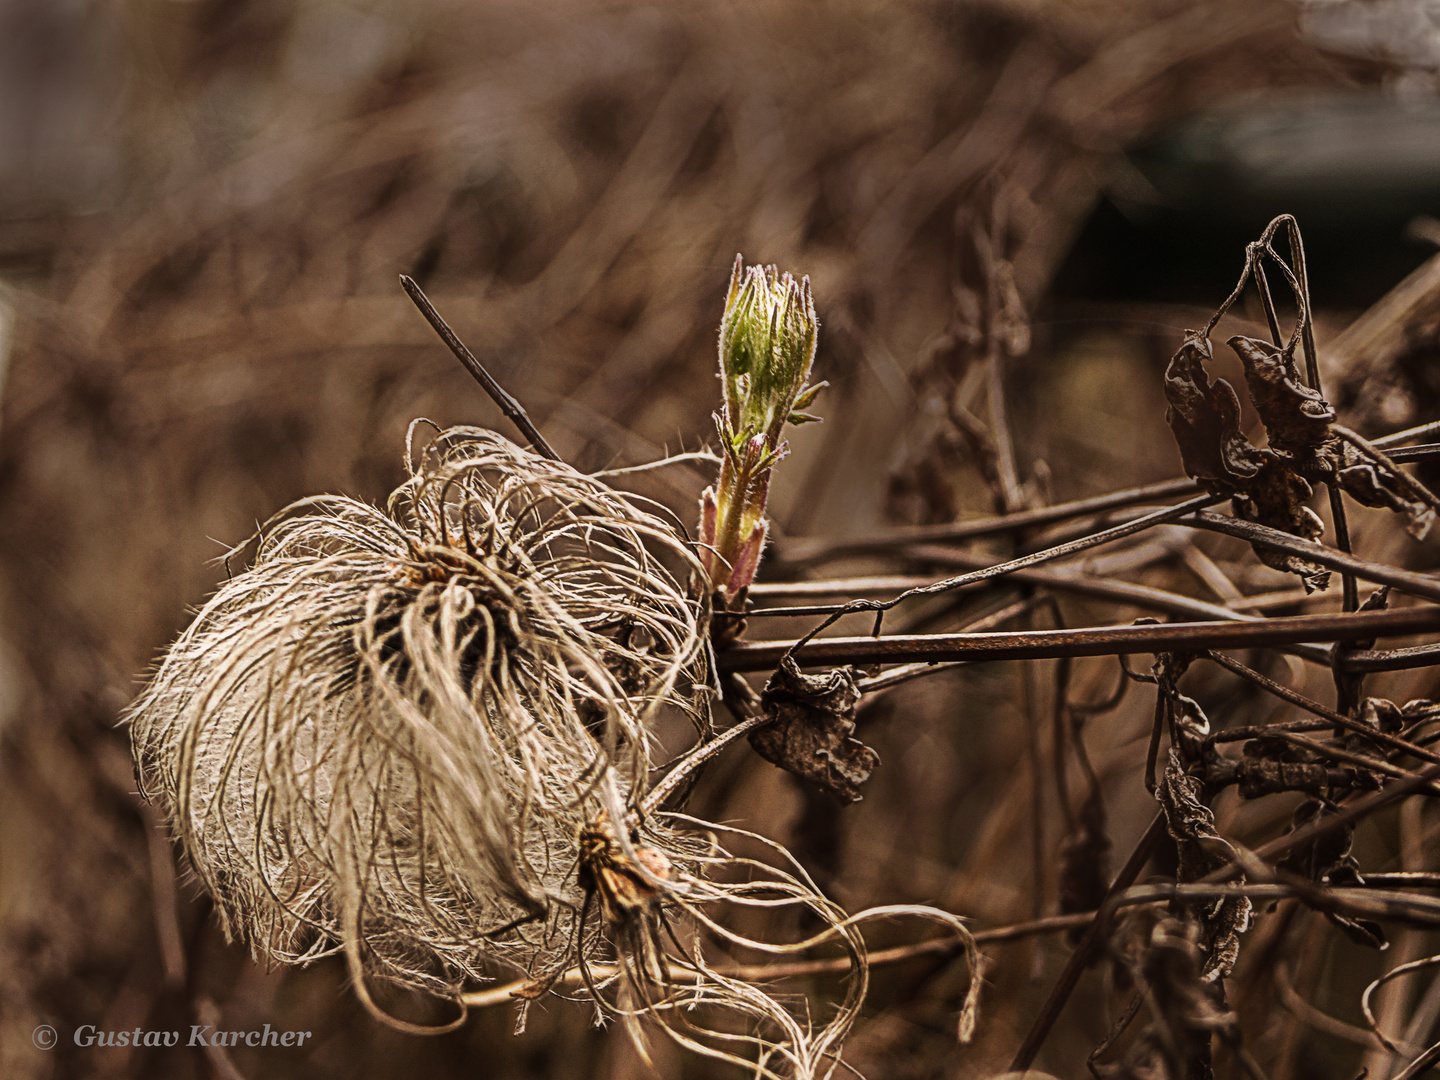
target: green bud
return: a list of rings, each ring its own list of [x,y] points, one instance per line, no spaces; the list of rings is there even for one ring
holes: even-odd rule
[[[818,326],[808,276],[798,282],[788,273],[780,274],[774,265],[744,267],[742,257],[737,255],[726,299],[719,335],[719,359],[724,391],[723,425],[726,444],[737,454],[748,439],[760,434],[769,449],[776,449],[783,428],[803,391],[811,401],[817,388],[805,389],[818,339]]]

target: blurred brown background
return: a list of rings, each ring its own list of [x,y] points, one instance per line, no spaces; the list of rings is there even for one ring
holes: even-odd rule
[[[1165,356],[1232,285],[1247,241],[1280,209],[1303,213],[1322,318],[1340,327],[1430,254],[1401,230],[1435,204],[1435,22],[1423,4],[1041,0],[685,4],[293,0],[7,0],[0,4],[0,983],[0,1076],[31,1077],[642,1076],[622,1033],[594,1030],[586,1007],[550,1000],[517,1039],[502,1008],[441,1039],[413,1039],[375,1025],[352,999],[340,963],[268,973],[224,940],[136,797],[120,712],[154,658],[224,571],[213,559],[293,498],[329,490],[380,501],[401,476],[402,433],[412,417],[506,427],[396,287],[410,273],[567,459],[584,470],[638,463],[712,438],[714,328],[734,253],[811,276],[820,312],[824,425],[795,433],[772,500],[776,536],[846,535],[889,522],[945,520],[1177,475],[1158,382]],[[867,710],[861,728],[884,760],[861,805],[840,811],[745,750],[722,759],[697,797],[696,812],[745,821],[790,844],[843,904],[933,901],[992,927],[1056,910],[1053,855],[1066,827],[1026,727],[1050,685],[1040,666],[994,665],[907,686]],[[925,961],[880,972],[850,1059],[870,1076],[990,1076],[1002,1070],[1066,953],[1059,938],[995,948],[977,1044],[957,1049],[952,1028],[964,967]],[[1151,816],[1135,767],[1150,707],[1135,696],[1092,729],[1116,849],[1125,852]],[[305,1051],[81,1049],[70,1038],[76,1027],[180,1029],[218,1017],[224,1027],[313,1030]],[[1015,464],[1010,486],[968,344],[988,294],[1032,337],[1007,370]],[[1277,1076],[1353,1076],[1361,1052],[1258,1003],[1249,1036]],[[1370,431],[1433,418],[1436,377],[1416,360],[1363,402]],[[1076,1000],[1038,1064],[1073,1077],[1108,1025],[1104,993]],[[680,467],[633,486],[689,515],[707,476]],[[915,610],[912,621],[952,627],[1006,599],[1000,592]],[[1114,685],[1113,661],[1076,664],[1074,698],[1096,701]],[[1132,563],[1195,592],[1186,569],[1147,549]],[[709,1076],[716,1069],[660,1047],[661,1075]],[[1130,619],[1136,611],[1071,606],[1074,623]],[[1319,1004],[1352,1013],[1355,976]],[[31,1045],[39,1023],[59,1031],[53,1051]],[[1342,941],[1334,964],[1376,965]],[[754,624],[752,635],[789,634],[799,622]],[[1259,1003],[1273,993],[1263,972],[1245,985]]]

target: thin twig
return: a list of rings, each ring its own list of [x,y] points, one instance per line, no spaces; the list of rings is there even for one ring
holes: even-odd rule
[[[1394,1080],[1414,1080],[1436,1063],[1440,1061],[1440,1041],[1429,1047],[1409,1064],[1403,1071],[1395,1076]]]
[[[1380,790],[1354,800],[1340,810],[1269,842],[1252,852],[1253,861],[1275,861],[1295,850],[1303,848],[1321,837],[1350,825],[1411,794],[1440,777],[1440,765],[1429,764],[1402,780],[1397,780]],[[1221,883],[1229,880],[1242,871],[1241,867],[1233,862],[1212,872],[1201,880],[1205,883]]]
[[[771,717],[760,715],[746,718],[707,742],[694,748],[675,763],[667,773],[646,795],[640,807],[641,816],[655,812],[679,787],[681,783],[705,763],[717,755],[728,745],[771,721]]]
[[[1387,453],[1380,447],[1350,429],[1334,423],[1330,429],[1342,439],[1377,461],[1400,480],[1419,501],[1423,502],[1433,510],[1440,510],[1440,499],[1416,478],[1398,467],[1396,459]]]
[[[1298,310],[1299,329],[1305,354],[1307,382],[1312,389],[1324,396],[1319,368],[1308,282],[1308,268],[1298,223],[1291,217],[1287,229],[1291,255],[1291,266]],[[1347,554],[1353,552],[1343,496],[1336,483],[1328,483],[1326,487],[1337,548]],[[1359,604],[1355,574],[1350,571],[1342,571],[1343,610],[1356,611]],[[1272,247],[1267,244],[1268,252],[1279,261]],[[1345,650],[1342,643],[1337,649],[1337,657]],[[1343,692],[1337,671],[1337,690]]]
[[[1110,626],[1079,629],[971,634],[902,635],[813,639],[806,641],[737,642],[716,657],[721,672],[772,670],[788,652],[797,651],[796,661],[806,666],[853,664],[1012,660],[1219,648],[1241,648],[1405,634],[1440,629],[1440,606],[1426,605],[1393,610],[1333,615],[1307,615],[1248,622],[1204,622]]]
[[[1045,1003],[1022,1042],[1010,1066],[1011,1072],[1022,1073],[1027,1071],[1083,973],[1097,952],[1108,929],[1109,919],[1102,914],[1113,909],[1113,901],[1133,884],[1166,830],[1164,813],[1156,815],[1107,891],[1104,900],[1084,936],[1074,950]]]
[[[1337,747],[1289,731],[1275,730],[1269,737],[1306,749],[1319,756],[1353,765],[1399,779],[1411,779],[1415,774],[1386,762]],[[1433,795],[1440,795],[1440,788],[1432,783],[1417,789]]]
[[[1376,1041],[1373,1035],[1367,1030],[1332,1017],[1307,1001],[1295,990],[1285,961],[1281,960],[1274,966],[1274,982],[1281,1005],[1301,1022],[1321,1032],[1368,1048],[1374,1045]]]
[[[773,979],[847,973],[853,968],[850,958],[843,956],[818,960],[750,965],[721,969],[726,976],[750,980]],[[972,935],[977,944],[992,944],[1019,940],[1029,937],[1087,926],[1095,918],[1092,911],[1036,919],[987,931],[974,931]],[[925,956],[953,957],[962,952],[965,946],[951,935],[944,937],[868,953],[866,962],[872,967],[885,965]]]
[[[523,434],[537,453],[554,461],[562,460],[537,429],[520,403],[497,382],[458,337],[434,307],[416,282],[403,273],[400,277],[401,285],[420,311],[455,356],[501,410]]]
[[[847,956],[814,960],[717,967],[715,972],[724,977],[750,981],[846,974],[853,970],[853,961]],[[1070,930],[1090,925],[1096,912],[1082,912],[1033,920],[992,929],[972,932],[973,940],[979,945],[1005,943],[1033,936]],[[867,966],[873,968],[925,957],[949,957],[963,952],[965,945],[952,935],[868,953],[866,957]],[[497,986],[464,994],[459,998],[466,1007],[481,1008],[513,1001],[517,994],[534,989],[533,979],[519,979]],[[552,985],[556,989],[574,988],[583,984],[579,967],[563,973]],[[616,972],[615,964],[591,963],[590,968],[595,978],[603,980]],[[693,978],[694,970],[676,967],[669,972],[673,979]]]
[[[1021,512],[946,524],[888,530],[861,537],[840,540],[795,538],[782,541],[771,556],[778,561],[788,563],[808,562],[818,559],[887,549],[904,544],[966,540],[1001,534],[1182,495],[1191,495],[1200,489],[1190,478],[1178,478]]]
[[[204,1053],[217,1080],[247,1080],[235,1064],[226,1046],[212,1039],[207,1041],[202,1039],[200,1044],[204,1046]],[[223,1015],[218,1005],[210,997],[202,996],[195,1000],[195,1014],[201,1025],[218,1028],[223,1022]]]
[[[1340,665],[1343,670],[1357,672],[1374,672],[1403,670],[1431,665],[1440,660],[1440,645],[1423,645],[1392,650],[1359,650],[1345,654],[1340,659]]]
[[[1062,558],[1096,546],[1131,536],[1160,524],[1168,523],[1220,500],[1217,496],[1203,495],[1184,503],[1154,511],[1119,525],[1015,559],[904,592],[888,600],[855,600],[837,610],[805,635],[796,646],[802,645],[846,614],[861,611],[884,612],[892,609],[907,599],[917,596],[938,594],[1007,575],[1021,569]]]
[[[1371,440],[1375,445],[1383,447],[1390,447],[1413,439],[1431,435],[1440,434],[1440,421],[1433,421],[1396,432]]]
[[[1259,618],[1230,608],[1153,586],[1083,573],[1061,567],[1054,569],[1021,569],[1006,576],[1020,584],[1032,584],[1059,591],[1111,600],[1140,608],[1200,619],[1247,621],[1255,621]],[[982,569],[991,564],[984,557],[937,546],[926,545],[907,549],[904,554],[935,564]]]
[[[1359,578],[1379,584],[1389,584],[1402,591],[1433,600],[1440,600],[1440,580],[1431,575],[1416,573],[1368,561],[1269,527],[1237,518],[1200,510],[1178,523],[1223,533],[1276,549],[1339,571],[1349,571]]]
[[[166,983],[173,988],[185,985],[187,969],[183,938],[177,914],[177,891],[175,862],[165,828],[153,806],[147,802],[138,802],[138,810],[144,827],[150,863],[153,905],[155,925]]]
[[[1198,620],[1259,621],[1260,616],[1151,586],[1057,569],[1023,569],[1009,574],[1006,579],[1017,584],[1036,585],[1057,591],[1107,599],[1140,608]],[[767,599],[835,595],[858,596],[887,593],[934,583],[936,579],[922,577],[880,576],[873,577],[751,586],[751,596]],[[907,554],[931,563],[983,568],[992,564],[985,557],[929,545],[906,550]],[[739,614],[747,616],[807,616],[839,612],[845,605],[819,605],[788,608],[764,608]],[[1328,666],[1331,662],[1328,649],[1301,643],[1288,650],[1309,661]],[[958,593],[987,584],[982,582],[952,591]],[[1290,603],[1296,598],[1286,595]]]
[[[1397,464],[1431,459],[1440,455],[1440,443],[1430,443],[1408,447],[1398,448],[1386,454],[1390,462]],[[1377,447],[1384,447],[1383,441],[1372,440],[1371,445]]]
[[[1440,763],[1440,753],[1436,753],[1399,737],[1368,726],[1362,722],[1337,712],[1274,680],[1225,654],[1211,651],[1207,653],[1207,657],[1239,676],[1264,689],[1271,694],[1327,720],[1334,725],[1362,735],[1376,742],[1382,743],[1429,762]]]
[[[934,576],[904,575],[876,575],[872,576],[790,582],[756,583],[749,586],[749,598],[770,600],[832,596],[885,595],[932,583]]]
[[[1005,574],[1007,581],[1101,598],[1174,615],[1221,620],[1253,621],[1259,618],[1223,606],[1151,586],[1064,570],[1018,569]],[[851,596],[880,595],[931,588],[951,579],[911,576],[878,576],[869,578],[839,579],[832,581],[789,583],[771,586],[752,586],[751,596],[760,599],[837,595]],[[926,563],[984,570],[997,565],[986,557],[939,546],[927,545],[904,549],[902,554]],[[846,609],[846,603],[787,608],[766,608],[734,613],[737,617],[777,615],[809,615],[832,614]],[[944,590],[955,594],[986,585],[988,581],[982,580]]]
[[[589,474],[598,478],[605,478],[648,473],[679,464],[691,464],[697,462],[703,462],[717,466],[723,459],[718,455],[708,451],[695,451],[671,455],[649,462],[632,466],[607,469]]]
[[[874,693],[925,676],[960,666],[960,662],[920,663],[898,667],[877,676],[856,681],[857,689],[863,694]],[[1014,602],[1001,609],[974,621],[963,628],[964,632],[980,632],[991,629],[1031,609],[1040,601],[1035,597],[1029,597]]]
[[[1426,871],[1396,871],[1398,872],[1365,873],[1364,878],[1366,885],[1382,887],[1412,887],[1421,886],[1440,887],[1440,872]]]

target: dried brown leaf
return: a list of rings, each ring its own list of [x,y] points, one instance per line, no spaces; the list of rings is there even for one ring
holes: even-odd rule
[[[846,669],[835,669],[823,675],[805,675],[788,657],[772,676],[762,694],[762,707],[775,721],[748,736],[758,754],[844,803],[860,801],[859,789],[879,763],[879,754],[853,737],[855,712],[861,695],[851,674]]]
[[[1330,440],[1330,425],[1337,413],[1319,393],[1302,381],[1292,352],[1262,340],[1237,335],[1229,339],[1228,344],[1242,361],[1250,397],[1265,426],[1271,448],[1298,454],[1309,452]]]
[[[1187,775],[1178,755],[1172,749],[1156,793],[1166,818],[1167,829],[1176,843],[1179,855],[1178,882],[1196,881],[1213,871],[1229,865],[1237,858],[1233,847],[1216,832],[1214,814],[1204,802],[1204,784],[1199,778]],[[1234,896],[1214,901],[1195,912],[1203,929],[1203,946],[1208,954],[1201,976],[1206,982],[1228,977],[1238,957],[1240,938],[1250,925],[1252,906],[1249,898]]]
[[[1168,405],[1166,417],[1178,444],[1186,472],[1215,494],[1231,494],[1248,486],[1264,464],[1264,454],[1251,444],[1240,429],[1240,402],[1234,388],[1224,379],[1211,381],[1204,365],[1213,356],[1209,341],[1192,330],[1172,358],[1164,375],[1164,390]]]
[[[1239,517],[1312,541],[1318,541],[1324,532],[1323,522],[1306,504],[1313,493],[1309,483],[1292,471],[1280,457],[1269,451],[1256,451],[1267,456],[1246,491],[1236,494],[1231,503]],[[1299,576],[1306,592],[1323,591],[1328,584],[1330,572],[1318,563],[1258,543],[1252,545],[1259,559],[1272,568]]]

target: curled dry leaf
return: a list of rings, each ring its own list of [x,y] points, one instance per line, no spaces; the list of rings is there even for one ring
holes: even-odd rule
[[[1229,494],[1246,489],[1265,461],[1264,453],[1252,445],[1240,429],[1241,403],[1232,385],[1224,379],[1211,380],[1204,364],[1213,357],[1209,340],[1191,330],[1170,361],[1164,377],[1164,391],[1168,404],[1166,418],[1175,436],[1186,472],[1214,494]]]
[[[1305,504],[1313,493],[1309,484],[1290,470],[1274,450],[1256,448],[1240,429],[1240,401],[1233,387],[1224,379],[1211,380],[1204,364],[1213,357],[1209,341],[1197,332],[1190,332],[1168,365],[1164,380],[1164,390],[1169,406],[1166,414],[1180,450],[1185,471],[1214,494],[1230,496],[1236,513],[1243,518],[1313,541],[1323,534],[1323,523]],[[1308,591],[1325,588],[1330,573],[1317,564],[1257,543],[1255,553],[1268,566],[1298,575]]]
[[[1165,815],[1167,828],[1178,849],[1179,861],[1177,880],[1183,882],[1197,881],[1215,870],[1230,866],[1238,857],[1231,844],[1217,833],[1213,811],[1202,801],[1205,786],[1199,778],[1187,775],[1178,755],[1172,749],[1156,794]],[[1200,905],[1196,914],[1203,931],[1200,943],[1206,954],[1202,975],[1204,981],[1214,981],[1228,976],[1238,957],[1241,936],[1249,927],[1253,905],[1247,897],[1231,896]]]
[[[1202,752],[1203,740],[1211,734],[1210,722],[1200,704],[1179,689],[1179,681],[1195,658],[1196,653],[1179,651],[1159,653],[1152,667],[1152,673],[1161,697],[1164,718],[1172,734],[1176,746],[1184,751],[1188,757],[1198,756]]]
[[[1402,476],[1398,469],[1367,456],[1351,442],[1341,442],[1338,448],[1339,460],[1333,467],[1336,481],[1343,490],[1362,505],[1390,510],[1404,515],[1407,520],[1407,530],[1417,539],[1425,539],[1436,521],[1436,512],[1432,503],[1415,493],[1420,484],[1412,477]]]
[[[1323,523],[1305,504],[1313,493],[1309,484],[1290,469],[1275,451],[1255,447],[1239,429],[1240,403],[1234,388],[1224,379],[1211,380],[1203,363],[1213,357],[1208,340],[1191,331],[1169,364],[1163,385],[1169,406],[1166,419],[1174,432],[1186,471],[1212,493],[1230,496],[1237,516],[1313,541],[1323,534]],[[1257,543],[1255,553],[1267,566],[1298,575],[1308,591],[1325,588],[1330,573],[1317,564]]]
[[[1313,493],[1311,485],[1275,456],[1269,455],[1248,490],[1233,494],[1232,504],[1238,516],[1317,543],[1325,531],[1323,522],[1306,504]],[[1317,563],[1263,544],[1255,543],[1253,547],[1258,558],[1272,568],[1298,576],[1307,592],[1323,591],[1329,583],[1330,571]]]
[[[1249,395],[1266,429],[1270,448],[1293,454],[1310,453],[1330,440],[1330,425],[1336,418],[1335,411],[1318,392],[1304,384],[1295,363],[1293,352],[1258,339],[1238,335],[1229,339],[1228,344],[1242,361]]]
[[[1121,968],[1139,988],[1105,1040],[1087,1060],[1092,1076],[1121,1080],[1213,1080],[1212,1044],[1216,1035],[1235,1048],[1241,1043],[1238,1017],[1226,1007],[1223,984],[1202,978],[1201,969],[1205,958],[1200,928],[1192,917],[1162,917],[1156,911],[1132,916],[1128,944],[1121,954],[1125,967]],[[1151,1019],[1114,1065],[1100,1065],[1097,1060],[1120,1038],[1144,1004]]]
[[[1361,504],[1404,514],[1411,534],[1423,539],[1435,521],[1435,498],[1425,488],[1372,449],[1342,438],[1334,429],[1335,409],[1315,390],[1302,383],[1292,351],[1258,339],[1235,336],[1228,343],[1243,363],[1249,392],[1267,432],[1269,446],[1280,453],[1287,469],[1311,482],[1324,482],[1336,485]]]
[[[1212,1037],[1218,1033],[1232,1043],[1238,1035],[1237,1017],[1225,1007],[1221,988],[1216,977],[1214,949],[1207,951],[1202,930],[1190,919],[1163,919],[1154,926],[1140,972],[1154,1003],[1152,1027],[1136,1048],[1149,1053],[1152,1065],[1164,1064],[1153,1072],[1136,1070],[1132,1076],[1208,1077],[1212,1075],[1209,1062]]]
[[[770,679],[762,694],[762,706],[774,722],[750,734],[750,741],[760,755],[844,803],[860,801],[859,788],[879,763],[879,754],[853,737],[855,714],[860,694],[853,677],[847,669],[835,669],[823,675],[805,675],[788,656]]]

